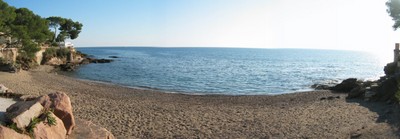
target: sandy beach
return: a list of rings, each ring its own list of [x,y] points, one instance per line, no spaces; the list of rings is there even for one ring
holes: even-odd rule
[[[50,67],[44,66],[32,71],[23,71],[17,74],[0,72],[0,82],[17,93],[39,95],[60,91],[67,93],[71,98],[75,116],[82,119],[89,120],[108,129],[118,138],[352,138],[398,138],[398,109],[395,105],[377,102],[365,102],[361,100],[345,100],[346,94],[333,93],[329,91],[315,91],[273,96],[249,96],[191,95],[164,93],[160,91],[136,89],[113,85],[80,80],[64,76],[51,71]]]

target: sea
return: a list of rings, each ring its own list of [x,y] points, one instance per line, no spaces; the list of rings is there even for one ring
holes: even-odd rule
[[[108,83],[137,88],[162,90],[171,93],[181,93],[197,95],[209,94],[232,95],[271,95],[306,91],[310,91],[313,84],[334,84],[348,78],[357,78],[363,80],[372,80],[377,79],[384,74],[383,69],[384,64],[378,56],[366,52],[333,50],[299,49],[266,49],[244,48],[171,48],[149,47],[87,47],[76,49],[92,57],[99,58],[114,59],[115,61],[111,63],[82,65],[74,72],[68,73],[69,76],[81,79]],[[119,58],[109,58],[115,56]]]

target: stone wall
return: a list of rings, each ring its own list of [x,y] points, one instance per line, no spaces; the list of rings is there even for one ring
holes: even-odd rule
[[[9,61],[10,63],[14,63],[16,60],[18,53],[18,49],[16,48],[0,48],[0,58],[4,58],[2,59]]]

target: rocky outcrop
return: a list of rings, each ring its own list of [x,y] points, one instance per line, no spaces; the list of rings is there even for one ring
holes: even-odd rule
[[[61,119],[64,124],[66,131],[67,129],[67,134],[70,134],[75,126],[75,121],[74,116],[72,112],[72,107],[70,99],[65,93],[61,92],[55,92],[57,93],[52,93],[41,97],[36,100],[38,102],[47,109],[51,109],[54,110],[54,114]]]
[[[351,78],[347,79],[343,81],[339,84],[335,86],[330,88],[331,90],[339,92],[349,92],[356,88],[360,86],[360,85],[361,84],[357,83],[357,79],[355,78]]]
[[[0,139],[30,139],[32,138],[27,135],[23,134],[21,134],[19,133],[14,130],[1,125],[0,126]]]
[[[107,59],[99,59],[91,58],[87,58],[90,62],[91,63],[109,63],[114,61],[115,60]]]
[[[376,95],[375,93],[372,97],[371,95],[371,100],[376,101],[388,101],[395,98],[395,95],[399,89],[398,87],[399,83],[400,75],[394,75],[396,76],[391,76],[391,77],[387,79],[382,81],[379,86],[376,86],[376,89],[371,91],[375,91],[376,90]]]
[[[396,67],[397,69],[396,65],[397,67],[396,63],[392,62],[393,63],[388,63],[384,68],[384,73],[389,76],[394,75],[396,72]]]
[[[68,62],[65,64],[63,64],[59,65],[60,70],[65,71],[70,71],[68,72],[72,71],[75,71],[77,67],[77,64],[72,63]]]
[[[50,114],[50,116],[55,118],[56,122],[56,124],[54,125],[50,125],[42,121],[43,122],[38,123],[34,129],[33,130],[34,132],[33,137],[37,139],[65,139],[67,135],[67,132],[64,126],[63,121],[53,114]]]
[[[105,129],[92,123],[92,122],[81,119],[77,119],[77,127],[74,133],[70,136],[68,137],[71,139],[101,139],[99,138],[108,139],[113,139],[115,138],[112,133]]]
[[[11,121],[16,124],[16,128],[17,127],[20,129],[24,129],[29,125],[32,120],[32,119],[37,117],[42,113],[43,107],[41,104],[34,101],[22,101],[14,104],[7,108],[5,116],[6,116],[6,119]]]
[[[347,98],[357,98],[363,96],[363,95],[365,92],[365,88],[364,88],[361,86],[357,86],[357,87],[352,89],[348,94]]]
[[[57,66],[65,63],[66,60],[63,60],[59,58],[55,57],[52,58],[45,63],[44,64],[48,65]]]

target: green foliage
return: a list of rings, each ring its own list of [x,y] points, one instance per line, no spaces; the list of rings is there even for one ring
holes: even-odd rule
[[[54,37],[52,38],[52,42],[55,42],[57,37],[57,31],[60,26],[60,25],[64,23],[64,19],[61,17],[57,17],[54,16],[46,18],[49,22],[49,27],[54,29]]]
[[[10,22],[14,20],[16,15],[14,11],[15,9],[15,8],[10,6],[6,3],[1,0],[0,1],[0,32],[9,32],[10,30],[9,26]]]
[[[19,133],[23,133],[23,131],[16,126],[16,123],[13,123],[6,126],[11,129],[12,129],[17,132]]]
[[[50,48],[46,49],[46,50],[43,54],[43,59],[45,62],[51,59],[52,58],[57,56],[56,51],[57,51],[56,48]]]
[[[50,17],[45,19],[26,8],[17,8],[10,6],[2,0],[0,0],[0,28],[1,36],[7,37],[11,37],[12,41],[6,47],[13,47],[20,48],[19,60],[19,64],[24,67],[33,63],[28,64],[27,62],[34,62],[35,54],[37,52],[41,49],[38,47],[42,44],[58,41],[58,42],[62,42],[69,38],[72,39],[76,39],[81,31],[83,25],[70,19],[66,19],[61,17]],[[50,28],[54,29],[53,33]],[[57,34],[57,30],[61,31]]]
[[[66,58],[70,55],[71,51],[67,48],[48,48],[43,54],[43,59],[42,63],[45,63],[50,60],[50,59],[55,57],[60,58]]]
[[[47,118],[47,123],[51,126],[55,126],[57,124],[56,119],[55,117],[51,116],[52,112],[51,110],[46,110],[44,113],[46,120]]]
[[[388,7],[387,11],[392,18],[393,21],[395,22],[393,26],[392,26],[394,29],[395,30],[400,27],[400,0],[390,0],[386,3],[387,9]]]
[[[34,127],[35,129],[38,123],[39,124],[41,121],[41,119],[37,118],[33,118],[30,123],[26,128],[26,131],[31,135],[32,135],[34,131]]]
[[[22,41],[28,41],[38,43],[42,43],[46,41],[50,40],[53,35],[49,29],[48,25],[48,21],[33,13],[33,12],[26,8],[20,8],[15,10],[16,16],[15,20],[14,20],[10,26],[11,26],[12,31],[11,33],[13,37],[16,37],[20,39],[20,43]]]
[[[53,41],[59,42],[63,42],[67,39],[69,38],[72,39],[76,39],[79,35],[82,29],[82,24],[78,22],[76,22],[70,19],[66,19],[61,17],[53,17],[55,16],[47,18],[47,19],[49,22],[49,26],[53,28],[54,30],[54,36],[55,34]],[[57,32],[57,28],[58,28],[60,32],[58,35]]]
[[[71,53],[69,49],[67,48],[61,48],[57,50],[57,57],[62,58],[67,58],[70,54]]]

